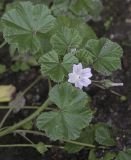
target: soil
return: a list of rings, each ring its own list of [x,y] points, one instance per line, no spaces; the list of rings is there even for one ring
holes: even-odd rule
[[[104,8],[100,22],[96,22],[90,21],[89,23],[94,29],[99,37],[107,37],[119,43],[123,47],[124,53],[122,60],[122,69],[114,73],[111,79],[116,82],[123,82],[125,86],[121,87],[111,88],[115,91],[127,97],[127,101],[122,101],[119,96],[114,95],[108,90],[103,90],[97,87],[91,86],[87,92],[92,96],[93,100],[92,106],[96,109],[96,114],[93,122],[107,122],[119,130],[116,136],[118,143],[118,149],[122,149],[125,145],[131,147],[131,82],[131,20],[131,0],[103,0]],[[0,148],[0,160],[25,160],[29,159],[36,160],[76,160],[80,159],[83,160],[87,159],[88,155],[87,151],[83,150],[78,153],[74,154],[69,154],[66,152],[59,149],[53,148],[44,155],[40,155],[35,149],[29,148],[8,148],[4,149]],[[0,75],[0,84],[14,84],[18,91],[22,91],[38,76],[39,72],[39,68],[32,68],[28,71],[15,73],[9,71],[4,74]],[[46,80],[42,80],[32,88],[25,96],[27,105],[39,105],[46,99],[48,91],[47,82]],[[32,111],[23,110],[16,114],[11,114],[6,123],[6,125],[10,125],[22,119],[31,113]],[[18,135],[9,135],[0,139],[0,143],[4,144],[21,143],[27,143],[23,138]],[[11,59],[8,52],[8,47],[7,45],[0,50],[0,64],[5,64],[8,68],[12,64]],[[50,143],[49,140],[44,137],[34,136],[29,136],[33,142],[37,142],[41,141],[45,142],[45,140]],[[0,111],[0,120],[6,112],[7,111]],[[98,154],[102,153],[100,150]]]

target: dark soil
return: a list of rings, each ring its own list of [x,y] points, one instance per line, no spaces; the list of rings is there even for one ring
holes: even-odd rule
[[[92,106],[97,110],[95,117],[93,121],[96,122],[107,122],[111,124],[114,128],[118,128],[118,132],[116,136],[118,143],[118,148],[121,149],[125,146],[131,146],[131,0],[104,0],[103,2],[105,7],[102,15],[102,19],[98,22],[94,22],[90,21],[89,23],[94,29],[99,37],[105,36],[121,44],[124,50],[124,55],[122,59],[122,70],[114,73],[111,79],[116,82],[123,82],[125,87],[119,87],[113,88],[113,90],[123,95],[127,96],[127,101],[121,101],[119,97],[113,94],[108,90],[102,90],[99,88],[91,86],[88,92],[92,96],[93,100]],[[38,153],[35,149],[29,148],[18,148],[4,149],[0,148],[0,160],[55,160],[79,160],[77,159],[86,160],[88,156],[87,151],[83,150],[76,154],[68,154],[64,151],[54,148],[50,150],[43,156]],[[38,76],[39,72],[37,68],[33,68],[25,72],[13,73],[10,71],[0,76],[0,84],[14,84],[18,91],[22,91]],[[25,97],[28,105],[38,105],[46,99],[48,91],[47,82],[46,80],[42,80],[37,84],[27,93]],[[0,139],[0,143],[4,144],[21,143],[26,143],[24,139],[18,135],[9,135]],[[0,50],[0,64],[5,64],[8,68],[12,63],[8,51],[8,46],[6,46]],[[17,114],[12,114],[8,119],[6,125],[10,125],[22,119],[31,113],[33,111],[21,111]],[[41,137],[33,136],[29,136],[33,142],[45,141],[50,143],[49,140]],[[6,111],[0,112],[0,120],[6,112]]]

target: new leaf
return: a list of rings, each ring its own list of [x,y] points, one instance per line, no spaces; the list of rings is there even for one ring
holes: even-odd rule
[[[82,40],[81,36],[80,36],[78,31],[72,28],[65,27],[63,28],[62,26],[61,30],[59,30],[56,34],[52,36],[51,40],[51,44],[52,44],[54,50],[61,55],[65,55],[67,53],[71,51],[71,49],[78,48],[80,45],[82,41]]]
[[[77,58],[72,54],[66,54],[64,57],[62,63],[60,60],[57,53],[54,51],[52,51],[44,55],[40,58],[39,62],[41,65],[41,70],[42,74],[50,77],[53,81],[58,82],[63,81],[64,76],[68,74],[70,71],[73,65],[73,64],[78,62]]]

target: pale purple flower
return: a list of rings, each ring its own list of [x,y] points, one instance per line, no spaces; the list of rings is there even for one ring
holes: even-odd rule
[[[84,70],[81,63],[77,64],[79,65],[74,64],[73,67],[73,72],[68,74],[69,77],[68,82],[76,84],[75,85],[75,87],[82,89],[84,87],[82,86],[86,87],[91,84],[91,80],[88,78],[92,77],[91,68],[85,68]]]

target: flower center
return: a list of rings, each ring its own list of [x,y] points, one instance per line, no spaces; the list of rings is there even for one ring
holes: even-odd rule
[[[74,78],[76,82],[77,81],[80,79],[80,75],[76,74],[75,74]]]

